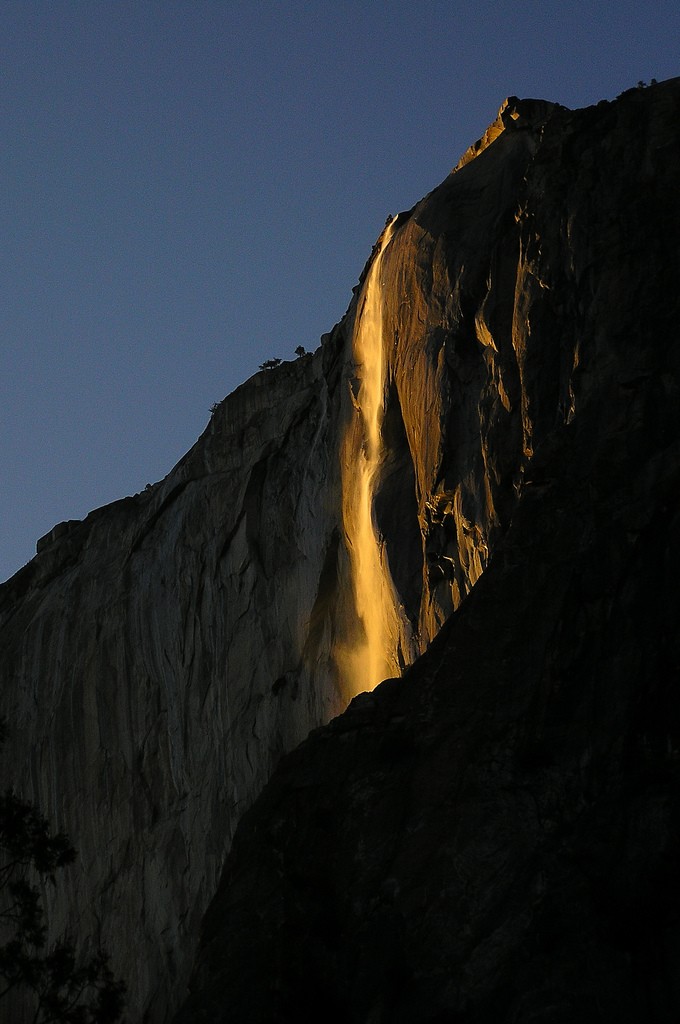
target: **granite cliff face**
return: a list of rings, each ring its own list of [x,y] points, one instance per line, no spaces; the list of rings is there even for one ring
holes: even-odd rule
[[[397,421],[391,453],[397,463],[408,445],[415,482],[425,540],[425,584],[419,612],[423,635],[479,580],[427,650],[403,675],[354,700],[348,710],[286,757],[237,832],[219,890],[206,917],[190,997],[175,1022],[289,1022],[307,1019],[378,1024],[615,1021],[672,1023],[680,1017],[680,885],[680,647],[678,643],[680,544],[680,193],[680,79],[581,111],[551,110],[542,128],[520,122],[476,147],[454,175],[417,206],[384,253],[390,369],[387,416]],[[424,363],[436,381],[434,405],[419,406],[416,397]],[[397,482],[386,476],[385,487],[394,498]]]
[[[114,969],[130,983],[131,1019],[163,1020],[183,986],[202,911],[213,893],[236,820],[261,788],[278,758],[344,705],[329,668],[324,586],[336,570],[338,539],[331,509],[339,505],[333,441],[336,431],[319,353],[248,381],[216,410],[203,437],[165,480],[148,491],[98,511],[41,544],[38,556],[0,591],[2,651],[2,709],[12,726],[5,775],[73,838],[81,856],[50,915],[55,934],[65,927],[100,941],[113,952]]]
[[[605,806],[595,881],[623,856],[609,902],[650,863],[664,863],[676,841],[669,800],[675,753],[673,601],[660,598],[676,564],[673,498],[678,451],[678,197],[680,84],[677,80],[581,111],[513,98],[440,187],[388,225],[367,264],[348,312],[315,354],[256,375],[218,406],[202,438],[163,482],[51,533],[32,562],[0,589],[1,707],[12,726],[3,774],[72,836],[82,855],[50,913],[54,933],[66,926],[112,949],[114,970],[129,979],[131,1020],[166,1021],[184,994],[203,912],[212,898],[238,821],[262,789],[281,757],[389,670],[396,673],[427,652],[405,676],[366,697],[291,755],[245,821],[207,922],[186,1020],[293,1020],[308,1004],[342,1020],[434,1020],[437,1013],[484,1013],[482,992],[497,1003],[518,964],[507,951],[524,941],[540,911],[548,929],[561,878],[570,893],[572,844],[588,847]],[[369,623],[366,572],[377,583],[384,630]],[[655,802],[637,780],[647,762],[661,777]],[[543,1014],[538,1002],[507,1020],[572,1020]],[[352,655],[379,648],[372,664]]]

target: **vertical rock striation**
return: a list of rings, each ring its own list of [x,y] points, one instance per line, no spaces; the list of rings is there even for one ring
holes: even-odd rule
[[[565,439],[579,430],[582,486],[597,473],[600,516],[612,515],[608,486],[624,472],[651,479],[660,452],[675,442],[676,369],[670,340],[677,334],[678,202],[680,85],[677,80],[575,113],[543,101],[509,99],[488,131],[442,184],[394,223],[371,256],[347,313],[315,354],[256,375],[220,405],[197,443],[160,485],[51,531],[33,561],[0,589],[0,711],[10,722],[12,738],[2,753],[5,775],[74,839],[82,858],[49,910],[53,934],[65,927],[112,950],[115,971],[130,981],[132,1020],[167,1021],[185,990],[200,919],[212,897],[237,823],[285,753],[374,682],[371,668],[347,671],[348,655],[371,631],[357,586],[355,549],[358,508],[374,537],[384,603],[394,611],[382,671],[396,672],[425,649],[486,571],[518,516],[527,537],[563,520],[572,506],[555,504],[543,526],[540,497],[558,473]],[[373,439],[366,436],[366,366],[379,365]],[[347,468],[369,455],[372,468],[365,491]],[[530,685],[525,698],[507,701],[520,715],[543,699]],[[606,562],[608,543],[600,531],[587,559]],[[433,722],[440,697],[427,695],[422,713]],[[410,725],[398,726],[397,747],[412,743]],[[621,530],[643,535],[643,512]],[[474,623],[478,632],[496,628],[486,612]],[[425,775],[412,800],[427,803]],[[550,549],[551,572],[560,572],[560,552]],[[522,546],[504,557],[532,560]],[[220,943],[213,913],[209,942]],[[498,629],[519,629],[517,617]],[[450,715],[468,715],[464,702]],[[576,518],[586,533],[594,523]],[[225,945],[244,939],[236,930]],[[437,677],[446,688],[449,668]]]

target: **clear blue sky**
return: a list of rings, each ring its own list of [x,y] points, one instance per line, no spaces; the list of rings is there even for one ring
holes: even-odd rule
[[[506,95],[534,96],[582,107],[654,77],[660,80],[680,74],[680,4],[673,2],[426,2],[407,2],[152,0],[3,0],[0,9],[2,287],[0,345],[0,581],[33,556],[36,539],[60,520],[83,517],[93,508],[137,491],[165,475],[204,429],[212,402],[222,399],[269,357],[292,358],[297,344],[311,349],[343,314],[357,277],[387,214],[406,209],[443,179],[464,149],[482,133]]]

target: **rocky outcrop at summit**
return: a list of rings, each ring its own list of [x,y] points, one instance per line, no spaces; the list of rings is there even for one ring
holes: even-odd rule
[[[398,1020],[395,1000],[448,1014],[479,1006],[485,978],[508,979],[518,963],[505,952],[531,923],[524,913],[526,892],[534,892],[546,920],[573,847],[557,843],[567,825],[587,844],[601,810],[615,838],[602,840],[595,878],[607,873],[608,857],[624,857],[611,898],[650,861],[666,862],[675,827],[667,811],[674,747],[673,691],[653,683],[678,667],[665,609],[639,595],[672,571],[677,422],[679,82],[673,81],[575,113],[540,101],[508,100],[491,129],[441,185],[393,223],[368,263],[348,311],[317,352],[256,375],[219,405],[202,437],[162,483],[48,534],[34,560],[0,589],[0,711],[11,723],[12,739],[2,752],[4,776],[73,838],[82,858],[49,908],[52,934],[65,927],[112,950],[114,972],[129,979],[131,1019],[167,1021],[185,993],[201,915],[212,899],[235,828],[285,753],[340,711],[368,682],[345,671],[344,652],[364,639],[343,508],[351,500],[340,462],[365,458],[357,342],[371,282],[378,288],[384,363],[381,449],[372,498],[383,570],[410,642],[400,646],[404,666],[427,647],[456,608],[461,610],[414,670],[361,701],[296,752],[248,818],[208,921],[187,1019],[287,1020],[303,1003],[336,998],[350,1020]],[[658,801],[630,796],[645,754],[663,777]],[[515,867],[527,854],[526,889],[513,889]],[[443,940],[444,921],[458,921],[458,946]],[[276,964],[265,979],[251,964]],[[347,994],[346,979],[357,976],[356,997]],[[260,992],[246,1012],[250,983]],[[523,823],[513,846],[514,813]]]
[[[422,514],[431,584],[420,611],[424,625],[443,579],[449,578],[452,604],[479,580],[422,657],[403,675],[354,700],[349,709],[286,758],[238,829],[217,896],[205,919],[191,995],[175,1022],[284,1022],[318,1018],[350,1024],[622,1022],[626,1024],[669,1024],[679,1018],[680,891],[675,869],[680,853],[680,587],[680,346],[678,337],[680,249],[680,79],[581,111],[554,110],[542,129],[509,128],[416,207],[384,257],[392,353],[390,398],[413,457],[415,481],[431,483]],[[434,407],[419,408],[415,395],[425,366],[438,377]],[[420,347],[408,324],[421,323]]]

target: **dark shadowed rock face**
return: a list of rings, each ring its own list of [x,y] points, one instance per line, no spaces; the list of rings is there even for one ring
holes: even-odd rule
[[[680,300],[680,80],[580,111],[537,107],[534,128],[506,112],[503,133],[492,136],[403,222],[385,256],[389,324],[396,340],[390,362],[393,464],[418,488],[429,479],[427,501],[417,505],[427,551],[419,617],[423,636],[479,580],[427,650],[403,676],[355,699],[345,712],[287,756],[238,828],[217,895],[207,913],[190,996],[175,1022],[290,1022],[310,1019],[363,1023],[571,1024],[575,1021],[674,1024],[680,1017],[680,643]],[[412,389],[428,374],[439,378],[432,407],[417,406]],[[384,501],[384,515],[399,520],[394,501]],[[400,481],[386,476],[385,487],[398,496]],[[413,580],[413,566],[403,561],[403,579]]]

